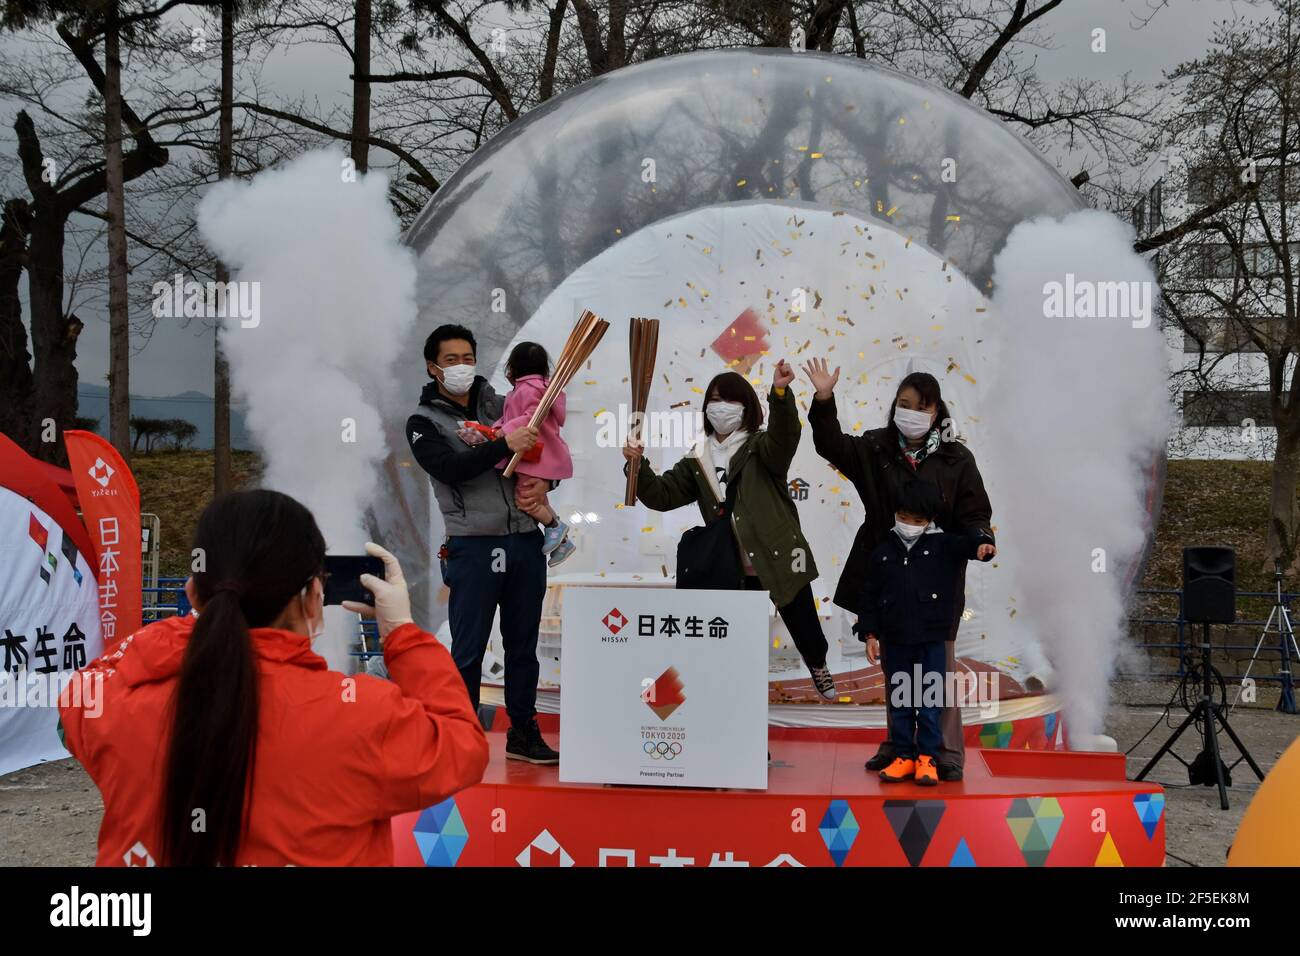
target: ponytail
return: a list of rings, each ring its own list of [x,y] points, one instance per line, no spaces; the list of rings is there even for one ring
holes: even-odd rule
[[[292,498],[269,490],[230,494],[211,503],[200,518],[195,544],[205,553],[207,569],[192,578],[203,609],[192,628],[174,693],[171,729],[163,782],[161,859],[165,866],[234,865],[249,824],[259,715],[258,670],[250,628],[268,626],[322,567],[325,544],[310,512]]]
[[[251,781],[258,720],[257,673],[249,628],[235,590],[218,588],[193,626],[176,689],[164,803],[162,854],[165,865],[182,866],[232,865],[247,826],[246,792]]]

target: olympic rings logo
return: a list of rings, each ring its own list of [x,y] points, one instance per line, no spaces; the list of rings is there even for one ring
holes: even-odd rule
[[[644,741],[642,750],[653,759],[672,760],[682,752],[682,745],[678,742],[656,741]]]

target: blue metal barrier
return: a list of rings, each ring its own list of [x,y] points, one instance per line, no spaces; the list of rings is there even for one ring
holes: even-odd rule
[[[1135,593],[1138,598],[1175,598],[1177,605],[1176,617],[1129,615],[1130,634],[1134,626],[1173,627],[1175,640],[1168,642],[1139,640],[1133,643],[1142,650],[1177,650],[1177,671],[1117,672],[1116,676],[1126,678],[1185,677],[1190,653],[1188,629],[1190,623],[1184,619],[1184,600],[1182,589],[1138,589]],[[1296,660],[1286,635],[1276,634],[1277,623],[1260,647],[1258,662],[1262,663],[1276,655],[1280,672],[1273,674],[1250,673],[1253,680],[1280,683],[1282,708],[1290,714],[1296,711],[1285,703],[1296,699],[1293,664]],[[1213,651],[1228,661],[1239,664],[1241,660],[1231,652],[1253,653],[1268,620],[1240,619],[1230,624],[1217,626],[1214,630],[1227,629],[1229,634],[1245,629],[1251,634],[1251,643],[1213,643]],[[1236,594],[1238,605],[1256,603],[1272,608],[1278,598],[1275,592],[1250,592],[1240,591]],[[1294,602],[1298,595],[1283,591],[1282,598],[1289,615],[1294,619]],[[1242,678],[1244,673],[1224,673],[1225,679]]]
[[[145,599],[142,619],[145,624],[170,617],[188,615],[192,608],[184,592],[186,578],[180,577],[158,578],[158,586],[142,588]],[[381,656],[377,627],[374,621],[357,618],[359,622],[357,637],[363,650],[359,648],[349,652],[364,661],[372,656]],[[154,603],[148,602],[152,594]]]

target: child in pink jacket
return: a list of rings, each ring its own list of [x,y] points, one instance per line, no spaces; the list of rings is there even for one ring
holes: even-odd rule
[[[549,357],[541,344],[522,342],[515,346],[507,360],[506,377],[513,387],[505,399],[502,419],[493,424],[500,435],[528,424],[546,389],[550,376]],[[555,488],[560,480],[572,477],[573,467],[570,451],[561,434],[566,414],[565,396],[561,392],[540,425],[538,443],[521,460],[515,472],[520,489],[536,488],[543,493]],[[547,504],[541,504],[528,513],[544,526],[543,554],[551,555],[547,565],[554,567],[569,557],[576,548],[568,536],[569,528]],[[496,467],[504,469],[510,459],[503,459]]]

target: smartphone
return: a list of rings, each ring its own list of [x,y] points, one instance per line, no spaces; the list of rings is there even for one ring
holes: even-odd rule
[[[381,558],[364,555],[327,555],[324,560],[324,569],[327,575],[324,586],[324,605],[338,605],[345,601],[355,601],[374,606],[374,595],[359,582],[361,574],[370,574],[383,579],[384,567]]]

